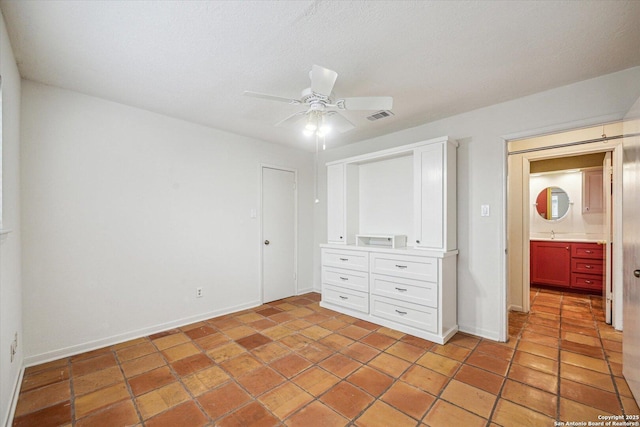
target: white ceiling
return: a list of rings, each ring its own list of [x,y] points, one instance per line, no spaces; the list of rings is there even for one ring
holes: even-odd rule
[[[309,84],[308,72],[314,63],[339,72],[334,91],[341,97],[388,95],[394,98],[393,116],[373,123],[364,118],[372,112],[345,112],[345,116],[357,125],[356,129],[340,135],[332,135],[330,145],[350,143],[436,120],[444,117],[635,66],[640,65],[640,1],[464,1],[123,1],[0,1],[21,75],[25,78],[169,115],[231,132],[277,143],[311,147],[299,132],[272,125],[302,108],[296,106],[242,96],[244,89],[296,98]]]

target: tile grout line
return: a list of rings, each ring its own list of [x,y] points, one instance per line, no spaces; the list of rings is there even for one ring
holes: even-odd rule
[[[557,353],[558,357],[557,380],[556,397],[557,395],[556,404],[556,415],[555,419],[559,422],[561,415],[561,389],[562,367],[562,334],[563,316],[563,312],[564,292],[561,292],[560,296],[559,315],[559,336]]]
[[[431,410],[436,404],[440,400],[444,401],[456,407],[473,414],[478,415],[452,402],[450,402],[442,398],[442,394],[454,378],[456,374],[460,371],[461,367],[464,366],[466,361],[473,353],[483,341],[485,339],[480,338],[473,348],[468,350],[470,350],[469,353],[462,361],[457,361],[461,364],[455,371],[448,379],[443,385],[443,386],[437,395],[435,396],[436,398],[419,421],[419,423],[424,423],[424,418],[429,414]],[[426,367],[424,368],[426,369],[432,370]]]
[[[592,315],[596,326],[596,330],[606,364],[609,371],[609,375],[611,379],[617,400],[621,410],[621,415],[625,415],[625,408],[621,398],[621,396],[616,379],[616,377],[611,366],[609,356],[604,346],[603,339],[600,332],[600,321],[597,320],[593,314],[592,310],[591,299],[589,299],[590,312]],[[606,305],[606,300],[602,302]]]
[[[516,354],[516,350],[519,345],[522,334],[529,322],[529,318],[531,313],[531,309],[526,315],[525,320],[516,338],[516,341],[513,348],[513,354],[511,357],[500,388],[497,393],[496,398],[488,419],[486,426],[489,427],[491,423],[498,424],[493,419],[497,407],[502,397],[502,393],[504,388],[506,384],[509,379],[509,375]]]
[[[116,350],[112,350],[115,359],[118,365],[118,367],[123,376],[124,383],[131,397],[131,402],[141,423],[142,427],[145,425],[145,421],[138,406],[137,402],[136,397],[132,390],[127,377],[122,367],[122,363],[119,358]],[[149,338],[149,342],[153,345],[153,344]],[[75,416],[74,418],[74,427],[75,425]]]

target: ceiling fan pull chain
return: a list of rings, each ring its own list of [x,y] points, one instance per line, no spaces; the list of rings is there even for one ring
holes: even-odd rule
[[[316,204],[319,203],[318,192],[318,140],[318,136],[316,133],[315,138],[315,146],[314,170],[314,199]]]

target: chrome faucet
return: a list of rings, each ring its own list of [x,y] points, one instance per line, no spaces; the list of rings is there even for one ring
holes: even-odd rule
[[[553,230],[551,230],[551,239],[555,239],[555,234]]]

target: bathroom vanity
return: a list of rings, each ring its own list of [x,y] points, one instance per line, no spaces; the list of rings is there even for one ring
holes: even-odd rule
[[[531,240],[530,245],[530,283],[536,285],[551,286],[563,289],[572,290],[587,291],[598,294],[602,294],[605,270],[605,258],[604,245],[597,242],[545,240]]]

